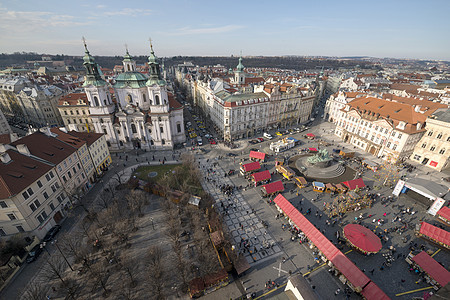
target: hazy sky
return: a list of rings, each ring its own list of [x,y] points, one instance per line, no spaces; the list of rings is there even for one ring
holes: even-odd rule
[[[353,1],[341,0],[253,1],[249,0],[167,1],[137,1],[37,0],[0,0],[0,52],[30,51],[53,54],[83,55],[82,36],[86,38],[89,49],[93,55],[123,55],[127,44],[131,55],[145,55],[149,54],[148,39],[152,38],[157,56],[190,55],[239,55],[241,50],[244,55],[283,55],[366,56],[450,60],[450,0],[404,0]]]

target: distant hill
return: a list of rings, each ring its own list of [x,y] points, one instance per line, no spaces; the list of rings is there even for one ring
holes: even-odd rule
[[[301,71],[321,68],[328,69],[351,68],[357,65],[361,68],[371,68],[373,64],[361,60],[353,59],[319,58],[315,57],[285,56],[255,56],[251,57],[244,57],[243,61],[244,67],[261,67],[287,69],[291,69]],[[49,56],[52,60],[59,61],[64,60],[68,62],[77,69],[82,68],[83,61],[81,56],[52,55],[18,52],[13,54],[0,53],[0,68],[12,67],[27,67],[32,68],[33,64],[26,64],[30,61],[40,61],[43,56]],[[235,68],[238,63],[238,57],[208,56],[175,56],[173,57],[163,58],[165,67],[176,65],[188,61],[200,66],[221,64],[227,68]],[[103,67],[112,69],[116,65],[122,65],[122,56],[94,56],[98,64]],[[138,64],[144,64],[148,58],[147,56],[138,56],[134,58]]]

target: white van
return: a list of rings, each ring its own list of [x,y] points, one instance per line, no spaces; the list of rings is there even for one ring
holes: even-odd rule
[[[269,133],[263,133],[263,137],[270,140],[273,138]]]
[[[199,146],[202,146],[203,144],[202,139],[199,135],[197,138],[197,142]]]

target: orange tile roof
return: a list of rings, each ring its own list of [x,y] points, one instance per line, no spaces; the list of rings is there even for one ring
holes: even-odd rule
[[[65,101],[66,102],[71,106],[75,106],[78,105],[78,101],[79,99],[83,101],[86,104],[84,105],[88,105],[88,99],[86,94],[84,93],[70,93],[72,94],[68,94],[61,97],[58,102],[58,106],[63,106]]]

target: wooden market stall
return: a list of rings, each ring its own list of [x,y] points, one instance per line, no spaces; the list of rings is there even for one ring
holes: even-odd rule
[[[425,273],[427,282],[434,286],[437,290],[440,287],[446,286],[450,281],[450,272],[446,269],[439,263],[424,251],[422,251],[416,255],[409,253],[405,261],[410,264],[413,268]]]
[[[321,193],[325,191],[325,184],[321,182],[314,181],[312,184],[313,186],[313,190],[317,192],[321,192]]]
[[[284,186],[281,180],[280,180],[262,186],[261,191],[263,197],[267,197],[275,194],[276,193],[284,191]]]
[[[450,208],[445,206],[444,206],[437,212],[436,217],[440,222],[441,222],[448,226],[450,226]]]
[[[259,172],[255,173],[254,172],[251,176],[252,181],[254,184],[254,186],[256,186],[261,183],[263,184],[268,182],[271,178],[271,175],[269,170]]]
[[[258,170],[261,169],[260,163],[258,162],[250,162],[252,163],[243,164],[241,165],[240,170],[241,175],[245,176],[248,175],[249,175]]]
[[[343,185],[340,183],[338,184],[336,184],[335,187],[337,192],[340,193],[345,193],[347,190],[347,188]]]
[[[266,157],[266,153],[257,151],[250,151],[250,152],[249,156],[250,160],[255,161],[264,162]]]
[[[416,235],[420,237],[424,238],[444,248],[450,250],[450,232],[449,232],[438,227],[437,227],[425,222],[421,222],[421,223],[416,225]]]
[[[327,183],[326,185],[325,183],[325,192],[330,193],[332,193],[336,191],[336,187],[331,183]]]
[[[302,188],[306,187],[308,183],[306,179],[303,177],[294,177],[294,182],[295,182],[297,187],[301,189]]]

